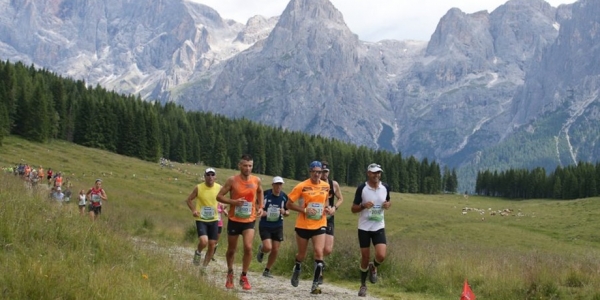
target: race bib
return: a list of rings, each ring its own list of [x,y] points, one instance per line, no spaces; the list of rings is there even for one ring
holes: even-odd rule
[[[91,201],[94,202],[100,202],[101,200],[101,199],[100,195],[96,194],[92,194],[91,197]]]
[[[267,213],[266,220],[270,222],[276,222],[280,220],[281,214],[280,208],[277,206],[272,205],[267,209]]]
[[[215,207],[201,207],[200,214],[200,218],[206,220],[214,220],[216,212],[214,208]]]
[[[381,205],[374,205],[370,210],[369,208],[369,213],[368,220],[373,221],[379,222],[383,221],[384,217],[383,209]]]
[[[317,211],[316,212],[314,215],[308,215],[307,213],[307,218],[310,219],[315,220],[319,220],[322,218],[323,212],[323,205],[320,203],[309,203],[307,207],[307,208],[311,208]]]
[[[239,218],[245,219],[249,218],[252,214],[252,210],[253,206],[252,207],[252,202],[243,202],[245,203],[241,206],[236,206],[234,215]]]

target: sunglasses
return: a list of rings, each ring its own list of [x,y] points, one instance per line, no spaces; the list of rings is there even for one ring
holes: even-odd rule
[[[206,173],[205,176],[209,176],[213,177],[217,175],[214,173]]]
[[[322,174],[321,173],[323,172],[321,171],[311,170],[310,173]]]

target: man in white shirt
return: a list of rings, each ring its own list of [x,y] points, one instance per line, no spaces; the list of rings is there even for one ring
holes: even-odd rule
[[[390,199],[390,186],[380,181],[383,170],[379,164],[370,164],[367,169],[367,181],[357,187],[353,204],[351,208],[352,212],[359,214],[358,225],[358,236],[361,252],[361,260],[360,264],[361,278],[361,286],[359,290],[358,296],[366,297],[367,291],[366,280],[368,276],[371,283],[377,283],[377,268],[384,260],[386,256],[387,244],[385,233],[384,211],[390,208],[391,204]],[[370,244],[373,243],[375,255],[373,261],[369,263],[370,257]]]

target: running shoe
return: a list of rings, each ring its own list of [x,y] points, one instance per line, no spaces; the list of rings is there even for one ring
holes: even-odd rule
[[[377,269],[376,268],[372,262],[370,262],[368,267],[369,277],[369,281],[372,283],[376,283],[378,279],[377,273]]]
[[[323,261],[323,265],[322,268],[321,273],[318,279],[318,282],[320,285],[323,284],[323,275],[325,268],[325,264]]]
[[[226,285],[225,285],[227,289],[232,289],[234,288],[233,277],[233,273],[229,273],[228,272],[227,277]]]
[[[201,265],[200,264],[201,258],[201,253],[196,250],[193,258],[193,264],[197,266]]]
[[[248,280],[247,276],[242,275],[241,277],[240,275],[240,280],[239,282],[243,289],[244,290],[250,290],[251,288],[251,286]]]
[[[292,286],[297,287],[299,284],[300,269],[297,270],[294,265],[293,274],[291,280],[291,282]]]
[[[322,292],[319,286],[318,282],[313,282],[311,289],[311,294],[321,294]]]
[[[359,290],[358,295],[360,297],[366,297],[367,293],[367,287],[366,285],[362,285]]]
[[[256,257],[258,262],[261,263],[262,263],[264,257],[264,253],[262,251],[263,246],[262,243],[258,246],[258,252]]]
[[[270,272],[271,271],[265,270],[264,269],[262,276],[265,277],[269,278],[273,278],[273,277]]]

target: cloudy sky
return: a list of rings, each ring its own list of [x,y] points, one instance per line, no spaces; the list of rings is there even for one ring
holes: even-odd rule
[[[409,40],[417,40],[428,41],[433,33],[441,17],[450,9],[454,7],[461,9],[464,13],[471,13],[483,10],[492,11],[500,5],[508,2],[503,0],[330,0],[333,4],[343,15],[346,23],[352,32],[356,33],[361,40],[374,42],[384,39]],[[207,5],[218,11],[223,18],[232,19],[244,24],[251,17],[257,15],[268,17],[280,15],[290,0],[189,0]],[[555,7],[561,4],[567,4],[575,2],[575,0],[545,0]]]

